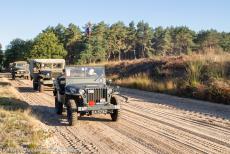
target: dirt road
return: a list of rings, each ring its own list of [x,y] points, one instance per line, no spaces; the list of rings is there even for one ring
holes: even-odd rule
[[[18,89],[24,101],[28,102],[44,124],[53,131],[61,149],[67,150],[77,153],[223,153],[230,153],[230,107],[228,106],[215,104],[170,96],[128,89],[122,89],[123,94],[129,97],[129,103],[121,103],[121,118],[119,122],[111,122],[109,115],[99,115],[92,117],[82,117],[77,126],[73,127],[68,126],[65,115],[61,116],[56,115],[54,109],[54,99],[51,91],[41,93],[33,91],[31,81],[23,80],[11,81],[14,87]]]

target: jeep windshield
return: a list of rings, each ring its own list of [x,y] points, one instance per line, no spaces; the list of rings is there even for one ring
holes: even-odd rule
[[[78,66],[76,67],[67,67],[65,68],[65,72],[66,80],[67,84],[73,84],[90,83],[105,83],[105,71],[104,67],[98,67],[100,66],[95,67],[85,66]]]

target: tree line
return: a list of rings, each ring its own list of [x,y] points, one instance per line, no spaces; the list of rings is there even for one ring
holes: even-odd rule
[[[169,27],[165,28],[161,27],[152,28],[148,23],[141,21],[136,24],[132,21],[127,25],[120,21],[119,21],[111,25],[101,22],[95,24],[87,23],[82,29],[71,22],[67,27],[66,27],[61,24],[54,26],[50,26],[45,29],[32,40],[23,40],[18,38],[11,41],[9,45],[8,45],[4,54],[4,60],[5,66],[16,60],[27,60],[33,58],[65,58],[68,65],[69,64],[80,64],[93,63],[114,60],[120,60],[144,58],[151,57],[157,55],[174,55],[189,54],[193,52],[209,52],[213,51],[218,52],[230,52],[230,32],[219,32],[213,29],[196,32],[185,26],[173,27]],[[3,59],[1,49],[0,52],[0,59],[2,62]]]

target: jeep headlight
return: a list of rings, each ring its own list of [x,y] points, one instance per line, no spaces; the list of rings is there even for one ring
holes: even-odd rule
[[[107,92],[109,93],[107,94],[111,94],[113,91],[113,89],[109,88]]]
[[[51,74],[50,73],[46,73],[45,76],[46,78],[50,78],[51,76]]]
[[[82,95],[86,92],[82,89],[80,89],[79,92],[80,95]]]
[[[69,90],[71,91],[69,92],[73,94],[76,93],[76,89],[71,87]]]

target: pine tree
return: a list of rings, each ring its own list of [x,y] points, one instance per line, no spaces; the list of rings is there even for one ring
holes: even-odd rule
[[[144,22],[145,21],[140,21],[139,23],[138,21],[137,27],[137,31],[136,35],[137,39],[137,47],[139,55],[140,58],[149,57],[153,54],[152,41],[153,35],[153,31],[151,27],[150,28],[149,24]]]

